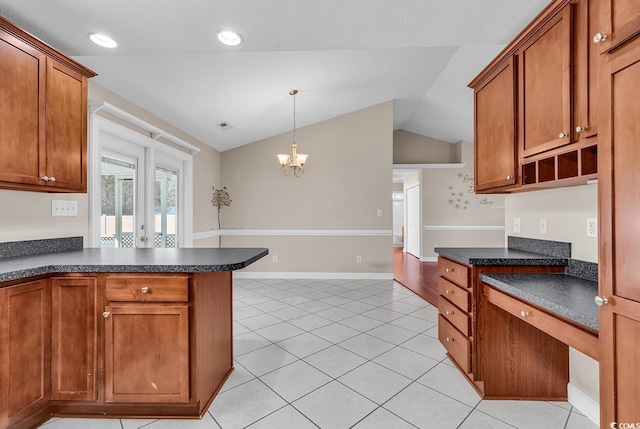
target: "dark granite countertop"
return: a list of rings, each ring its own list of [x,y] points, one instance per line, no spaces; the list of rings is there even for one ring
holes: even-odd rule
[[[557,314],[595,331],[598,331],[598,308],[593,299],[598,293],[598,286],[596,282],[564,274],[481,274],[480,279],[484,282],[500,290],[508,293],[522,300],[536,305],[553,313]]]
[[[77,250],[22,256],[0,258],[0,282],[14,280],[38,275],[65,272],[182,272],[186,273],[231,271],[241,269],[247,266],[268,254],[268,248],[203,248],[155,249],[151,248],[113,249],[86,248]]]
[[[466,264],[477,265],[491,265],[495,266],[516,265],[548,265],[567,266],[569,258],[552,256],[526,251],[509,248],[436,248],[433,250],[441,256]]]

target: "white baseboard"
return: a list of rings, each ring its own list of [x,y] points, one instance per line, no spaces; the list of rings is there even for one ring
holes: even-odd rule
[[[436,262],[438,261],[438,257],[421,257],[420,260],[422,262]]]
[[[600,423],[600,414],[599,403],[594,400],[576,387],[573,383],[568,383],[568,402],[576,408],[581,413],[591,420],[594,424],[599,425]]]
[[[236,278],[263,279],[336,279],[357,280],[361,279],[378,280],[394,280],[394,273],[349,273],[315,272],[262,272],[240,271],[235,271],[232,275]]]

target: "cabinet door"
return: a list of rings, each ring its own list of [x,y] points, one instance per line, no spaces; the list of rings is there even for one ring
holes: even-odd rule
[[[51,187],[62,188],[86,192],[87,184],[87,102],[87,90],[86,79],[78,73],[53,60],[49,60],[46,77],[46,175],[50,180],[46,183]]]
[[[43,148],[45,137],[44,93],[39,90],[45,86],[46,59],[43,54],[21,41],[0,29],[0,145],[2,152],[0,159],[0,182],[32,184],[43,184],[41,177],[44,173],[45,154]]]
[[[70,277],[70,278],[52,278],[52,350],[51,365],[52,379],[52,400],[67,400],[94,401],[96,397],[96,345],[97,341],[96,318],[96,278],[86,278]]]
[[[519,64],[519,136],[520,156],[525,157],[562,146],[571,142],[572,129],[571,80],[571,19],[572,5],[568,4],[546,24],[534,33],[531,38],[518,52]]]
[[[517,179],[516,168],[517,163],[516,156],[516,66],[514,59],[509,58],[479,86],[475,88],[475,191],[483,191],[515,184]]]
[[[105,347],[105,362],[106,366],[105,383],[105,402],[176,402],[187,403],[189,399],[189,354],[188,305],[155,305],[151,304],[133,305],[110,306],[106,308]]]
[[[640,224],[638,220],[638,208],[640,204],[640,151],[638,147],[640,100],[640,35],[606,57],[601,78],[601,108],[599,142],[599,170],[608,174],[600,174],[598,187],[600,221],[599,242],[600,277],[599,281],[600,295],[608,299],[608,303],[600,308],[600,341],[601,427],[608,427],[611,422],[639,422],[638,400],[640,393],[637,372],[640,362],[640,272],[636,265],[640,257]]]
[[[48,280],[40,280],[6,288],[0,291],[0,338],[2,346],[0,350],[0,393],[2,415],[5,416],[5,428],[46,406],[50,396],[50,369],[49,365],[50,335],[50,314],[51,298]]]
[[[601,52],[608,52],[616,48],[640,33],[640,2],[637,0],[601,0],[601,13],[602,19],[601,28],[597,29],[592,36],[594,36],[598,33],[606,37],[603,39],[594,38],[595,43],[599,43]]]
[[[598,112],[597,111],[599,86],[598,88],[599,56],[598,45],[593,42],[592,37],[598,31],[600,15],[599,11],[600,1],[579,0],[575,6],[573,24],[574,22],[574,64],[573,73],[574,93],[573,102],[575,141],[582,140],[597,135]]]

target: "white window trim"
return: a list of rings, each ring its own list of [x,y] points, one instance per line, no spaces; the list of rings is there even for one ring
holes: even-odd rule
[[[193,247],[193,156],[199,149],[156,127],[105,102],[98,103],[90,103],[89,122],[90,127],[89,166],[89,247],[100,247],[100,242],[95,240],[100,234],[99,214],[101,213],[101,182],[100,178],[101,164],[100,156],[102,149],[99,136],[103,132],[144,147],[147,154],[147,162],[154,166],[155,151],[163,152],[175,159],[181,160],[184,177],[180,184],[179,195],[181,195],[182,214],[179,218],[179,231],[180,247]],[[117,117],[150,133],[150,137],[118,124],[96,114],[99,110]],[[189,151],[184,152],[158,140],[159,136]],[[151,168],[153,175],[156,168]]]

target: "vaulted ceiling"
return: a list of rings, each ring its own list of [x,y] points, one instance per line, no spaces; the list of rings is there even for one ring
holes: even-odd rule
[[[394,127],[452,142],[473,139],[472,91],[465,86],[546,4],[548,0],[114,0],[104,1],[52,0],[0,0],[0,14],[98,73],[97,82],[216,149],[222,151],[288,131],[292,126],[292,101],[288,90],[297,88],[297,126],[304,126],[387,101],[394,101]],[[214,38],[217,29],[235,29],[243,35],[244,43],[236,47],[223,46]],[[107,33],[119,43],[112,51],[92,44],[86,35],[93,32]],[[216,124],[227,121],[233,128],[223,131]]]

